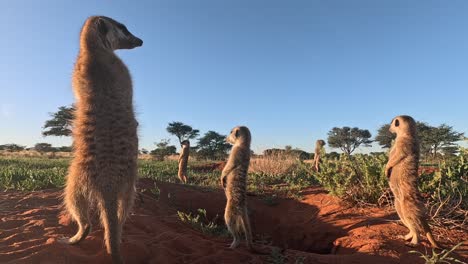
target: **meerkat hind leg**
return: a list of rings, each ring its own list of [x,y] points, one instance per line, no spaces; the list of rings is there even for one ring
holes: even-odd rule
[[[409,233],[403,236],[400,237],[407,241],[411,240],[413,237],[414,236],[412,232],[410,231]]]
[[[89,216],[89,208],[88,203],[82,193],[77,189],[72,190],[68,189],[66,193],[65,205],[69,213],[73,219],[77,222],[78,226],[78,230],[76,234],[71,238],[67,238],[67,237],[59,239],[60,242],[72,245],[76,244],[80,242],[86,238],[89,233],[91,229],[90,221]]]
[[[418,235],[416,227],[412,224],[410,224],[409,229],[410,229],[410,233],[414,234],[413,235],[412,238],[410,242],[410,245],[415,246],[419,244],[419,235]]]
[[[409,230],[409,225],[407,221],[405,219],[403,214],[401,210],[400,203],[397,199],[395,202],[395,208],[400,219],[404,226],[408,228]],[[399,237],[407,241],[413,238],[414,234],[410,229],[409,233],[403,236],[401,234]]]
[[[242,219],[241,217],[242,225],[242,226],[246,240],[247,246],[247,247],[251,252],[253,249],[253,244],[252,233],[249,219],[247,209],[244,209],[243,212]]]
[[[229,231],[232,234],[233,238],[233,242],[228,246],[231,248],[236,248],[239,246],[241,237],[239,233],[239,228],[238,224],[240,216],[236,215],[233,216],[228,213],[225,213],[225,219],[226,225]]]

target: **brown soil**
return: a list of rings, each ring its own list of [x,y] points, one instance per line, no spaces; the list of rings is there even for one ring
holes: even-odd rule
[[[225,201],[222,190],[213,191],[192,186],[164,183],[156,183],[160,190],[159,201],[149,190],[154,187],[153,181],[141,179],[138,187],[146,190],[136,202],[133,212],[125,225],[122,247],[123,255],[127,263],[282,263],[273,261],[271,252],[275,251],[284,256],[286,263],[407,263],[415,264],[424,262],[417,256],[407,252],[413,249],[397,237],[406,233],[406,229],[395,221],[397,217],[393,211],[376,208],[353,208],[341,205],[340,201],[318,188],[311,188],[303,192],[303,200],[283,199],[272,201],[264,197],[249,196],[249,204],[256,245],[259,250],[267,254],[252,254],[246,250],[243,243],[239,249],[233,250],[226,247],[232,240],[228,237],[216,237],[204,234],[181,222],[177,215],[177,211],[189,212],[201,208],[206,209],[208,218],[212,219],[219,215],[221,224]],[[73,246],[57,243],[58,238],[75,234],[76,226],[66,216],[60,215],[60,189],[32,192],[5,192],[0,194],[0,263],[110,263],[110,258],[105,254],[102,229],[95,223],[93,232],[80,244]],[[446,247],[450,247],[460,241],[468,241],[468,234],[455,230],[435,230],[435,237]],[[459,248],[454,256],[466,262],[468,243]],[[424,238],[422,244],[415,249],[422,252],[430,251],[428,241]]]

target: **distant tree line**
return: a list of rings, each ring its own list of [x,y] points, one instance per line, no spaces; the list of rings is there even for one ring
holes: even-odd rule
[[[212,160],[221,159],[225,159],[230,150],[231,146],[225,142],[225,135],[219,133],[214,131],[209,131],[200,137],[200,131],[189,126],[181,122],[170,122],[166,129],[169,134],[176,137],[179,143],[185,140],[191,140],[196,139],[196,145],[191,147],[192,156],[201,159],[208,159]],[[370,147],[373,142],[377,143],[383,148],[390,148],[395,137],[389,130],[390,124],[385,124],[378,129],[376,137],[373,139],[369,130],[356,127],[333,127],[328,133],[327,143],[329,147],[339,149],[345,154],[349,156],[357,149],[361,147]],[[423,122],[417,122],[418,133],[420,140],[422,156],[435,158],[439,155],[450,156],[456,155],[458,150],[457,141],[466,140],[464,133],[455,131],[452,127],[445,124],[438,126],[432,126]],[[70,136],[72,129],[72,123],[75,107],[73,105],[59,107],[58,111],[54,113],[50,113],[51,119],[46,121],[42,132],[43,136]],[[155,149],[151,150],[142,149],[140,153],[153,155],[156,159],[164,159],[164,157],[175,154],[177,149],[175,145],[170,145],[170,139],[163,139],[155,145]],[[294,149],[290,146],[286,146],[285,149],[268,149],[264,151],[263,155],[284,154],[293,155],[300,159],[312,159],[314,155],[299,149]],[[11,150],[21,149],[22,146],[10,144],[0,146],[0,149]],[[340,154],[332,152],[326,156],[335,156]],[[40,145],[38,149],[43,149]],[[45,145],[45,149],[49,148]]]

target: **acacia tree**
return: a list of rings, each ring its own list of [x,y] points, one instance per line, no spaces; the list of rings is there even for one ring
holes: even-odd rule
[[[12,144],[8,144],[0,145],[0,150],[5,150],[9,152],[16,152],[24,150],[27,147],[16,144],[10,143]]]
[[[202,158],[214,160],[219,159],[224,159],[227,155],[228,151],[231,149],[231,145],[225,142],[226,136],[220,134],[214,131],[209,131],[198,140],[197,152],[198,156]]]
[[[369,147],[372,142],[371,138],[371,134],[368,130],[360,129],[356,127],[352,128],[346,126],[341,128],[335,127],[331,129],[328,133],[328,145],[333,148],[338,148],[342,150],[346,155],[350,156],[353,151],[357,148],[362,145],[368,147]]]
[[[169,139],[162,139],[159,143],[155,143],[156,147],[156,149],[152,150],[150,153],[152,156],[158,160],[164,160],[165,157],[171,155],[176,154],[176,147],[173,145],[169,145],[170,141]]]
[[[453,148],[458,144],[454,143],[463,139],[464,134],[453,130],[453,127],[449,126],[445,124],[443,124],[437,127],[433,127],[429,130],[425,132],[423,136],[424,143],[430,146],[430,150],[433,158],[436,158],[437,153],[442,152],[448,153],[453,152]]]
[[[58,111],[54,113],[50,113],[51,119],[46,121],[42,133],[43,136],[70,136],[72,132],[72,122],[74,117],[74,113],[75,109],[73,105],[69,106],[61,106]]]
[[[191,139],[196,138],[199,134],[199,130],[195,129],[192,128],[192,127],[181,122],[171,122],[172,123],[169,123],[167,129],[166,127],[167,132],[177,137],[180,145],[182,143],[182,141]]]
[[[34,150],[35,150],[41,153],[48,152],[56,151],[55,150],[55,149],[51,144],[47,143],[37,143],[36,145],[35,143]]]
[[[392,142],[396,137],[397,136],[389,131],[390,125],[391,124],[386,124],[384,125],[383,125],[378,129],[376,137],[375,136],[375,141],[383,148],[389,148],[392,146]]]

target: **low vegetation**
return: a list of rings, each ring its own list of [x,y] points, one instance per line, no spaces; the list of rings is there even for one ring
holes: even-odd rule
[[[205,209],[199,209],[194,213],[187,213],[179,211],[177,213],[181,221],[190,225],[195,229],[201,231],[202,233],[214,236],[227,236],[230,234],[224,224],[218,225],[216,220],[219,220],[218,214],[213,220],[208,219],[207,214]]]
[[[384,170],[388,156],[384,153],[345,155],[327,155],[323,157],[320,172],[314,172],[311,164],[289,155],[285,152],[280,152],[252,158],[248,181],[248,192],[263,196],[266,203],[274,206],[278,198],[282,197],[301,198],[301,191],[307,187],[321,185],[329,192],[352,204],[364,206],[384,206],[391,205],[392,200]],[[432,222],[441,226],[449,226],[467,230],[468,208],[468,153],[467,149],[461,149],[459,155],[449,159],[430,164],[421,164],[419,183],[421,192],[426,202]],[[0,156],[0,190],[17,190],[26,191],[60,187],[64,185],[70,158],[51,158],[47,156],[37,157],[20,157]],[[178,166],[177,161],[139,160],[139,177],[149,178],[163,182],[178,183],[177,172]],[[189,184],[210,188],[219,188],[219,179],[222,168],[216,167],[217,163],[209,163],[202,161],[191,161],[188,168]],[[202,168],[209,166],[208,171]]]
[[[437,253],[435,249],[432,249],[432,253],[431,255],[417,251],[411,251],[408,253],[416,254],[420,255],[420,256],[425,262],[425,264],[431,264],[448,263],[446,264],[457,263],[466,264],[466,262],[464,262],[455,258],[449,255],[464,243],[462,242],[449,249],[445,249],[438,253]]]

